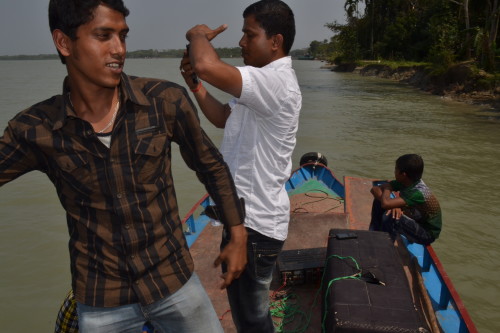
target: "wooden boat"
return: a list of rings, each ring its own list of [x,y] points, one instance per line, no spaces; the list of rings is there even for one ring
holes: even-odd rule
[[[353,177],[344,177],[344,183],[340,182],[326,165],[326,159],[317,154],[306,154],[301,160],[301,166],[293,172],[286,184],[291,204],[291,218],[288,237],[283,248],[283,253],[324,250],[329,244],[329,233],[331,229],[340,229],[369,235],[380,232],[368,231],[370,220],[372,197],[369,191],[373,183],[373,179]],[[456,333],[477,332],[476,328],[438,257],[432,247],[409,243],[403,239],[391,244],[405,273],[413,302],[413,307],[423,319],[426,326],[415,332],[435,332]],[[314,269],[304,270],[298,276],[291,272],[285,273],[277,268],[270,292],[272,307],[278,332],[323,332],[329,330],[325,326],[326,302],[323,301],[325,289],[325,274],[327,262],[322,270]],[[185,217],[185,232],[195,263],[195,268],[203,283],[221,320],[225,332],[236,332],[231,317],[225,291],[219,289],[219,269],[214,268],[212,264],[218,253],[222,227],[211,222],[210,218],[204,214],[204,209],[212,203],[206,194],[194,206]],[[369,327],[363,327],[359,330],[344,330],[340,327],[337,332],[373,332]],[[385,331],[398,332],[411,332],[407,328],[385,327]],[[288,301],[288,307],[284,306],[284,300]],[[324,251],[320,254],[325,257]]]
[[[298,56],[298,60],[315,60],[315,57],[309,54],[306,54],[302,56]]]

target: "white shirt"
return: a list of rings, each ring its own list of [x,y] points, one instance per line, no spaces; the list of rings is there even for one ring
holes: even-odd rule
[[[291,156],[296,143],[296,135],[302,98],[300,90],[290,57],[283,57],[261,68],[247,66],[238,68],[242,77],[242,89],[241,96],[230,101],[231,113],[225,125],[223,141],[220,149],[231,171],[239,195],[245,199],[246,207],[245,226],[253,229],[266,236],[280,240],[286,240],[290,215],[290,202],[284,185],[290,175],[292,165]]]

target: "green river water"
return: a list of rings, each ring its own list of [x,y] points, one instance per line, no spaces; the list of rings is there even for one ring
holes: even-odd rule
[[[485,108],[446,100],[389,80],[336,73],[320,68],[322,63],[315,61],[294,61],[303,96],[303,102],[294,160],[294,168],[304,153],[317,150],[327,156],[330,166],[338,178],[353,176],[388,179],[393,177],[394,161],[400,155],[411,152],[421,154],[425,162],[424,180],[433,189],[441,203],[444,219],[443,232],[434,247],[480,332],[487,333],[500,333],[500,246],[498,241],[500,208],[500,113]],[[67,246],[68,238],[64,212],[61,208],[52,185],[45,175],[34,171],[0,188],[0,332],[52,332],[59,306],[70,286],[69,262]],[[65,71],[59,61],[0,61],[1,82],[0,97],[1,104],[0,127],[5,128],[8,120],[27,106],[60,92]],[[193,172],[187,169],[179,154],[175,152],[173,159],[175,181],[181,214],[185,214],[204,193]],[[127,62],[126,70],[128,74],[163,78],[182,83],[178,69],[179,59],[134,59]],[[222,132],[210,125],[201,117],[206,130],[216,144],[220,143]],[[223,100],[229,96],[215,92]],[[227,60],[236,64],[241,60]]]

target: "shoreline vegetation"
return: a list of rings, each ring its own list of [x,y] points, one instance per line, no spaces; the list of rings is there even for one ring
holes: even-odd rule
[[[329,40],[312,41],[308,51],[312,57],[340,66],[335,70],[353,70],[361,66],[360,75],[373,75],[390,78],[412,84],[426,91],[452,99],[477,104],[486,104],[498,110],[498,100],[500,76],[500,1],[442,0],[344,0],[345,21],[326,23],[325,26],[332,31],[333,35]],[[368,58],[372,63],[365,62]],[[393,60],[397,65],[390,64]]]
[[[351,72],[366,76],[375,76],[390,79],[413,86],[430,93],[444,98],[471,104],[488,106],[495,110],[500,112],[500,86],[497,82],[496,76],[476,68],[473,62],[464,62],[453,65],[444,70],[439,71],[433,70],[432,64],[374,61],[360,61],[351,63],[331,64],[327,63],[321,67],[337,72]],[[142,50],[127,52],[127,59],[179,58],[183,55],[184,49],[177,49],[173,50]],[[0,56],[0,60],[59,60],[58,54],[40,54],[33,55]],[[221,58],[241,58],[241,51],[239,47],[233,48],[220,48],[216,50]],[[301,57],[306,50],[295,50],[290,53],[296,59]]]
[[[428,64],[400,64],[392,62],[388,63],[376,61],[362,61],[358,63],[345,63],[337,65],[331,64],[324,65],[321,67],[336,72],[349,72],[356,73],[363,76],[374,76],[393,80],[410,85],[432,94],[440,96],[444,98],[469,104],[480,105],[490,107],[496,111],[500,111],[500,87],[495,76],[482,70],[477,69],[472,62],[465,62],[455,64],[442,71],[436,71]]]

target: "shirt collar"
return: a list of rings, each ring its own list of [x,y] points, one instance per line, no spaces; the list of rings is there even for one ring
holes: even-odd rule
[[[284,67],[288,68],[292,66],[292,60],[291,56],[286,56],[281,58],[280,58],[270,63],[263,67],[264,68],[277,68]]]
[[[140,87],[134,83],[134,81],[129,76],[124,73],[122,73],[121,81],[120,85],[121,93],[125,102],[128,100],[135,104],[144,106],[148,106],[151,104],[149,100]]]
[[[139,87],[135,85],[128,75],[122,72],[119,87],[123,105],[127,105],[127,101],[138,105],[149,106],[150,104],[149,100]],[[62,128],[66,122],[68,117],[76,117],[69,95],[70,92],[69,77],[64,77],[63,86],[62,101],[57,115],[54,120],[52,128],[54,130],[58,130]]]
[[[65,77],[63,84],[63,92],[61,98],[61,102],[58,109],[57,113],[52,124],[52,130],[58,130],[62,128],[66,122],[68,117],[77,117],[72,107],[69,95],[70,90],[69,83],[69,78]]]

